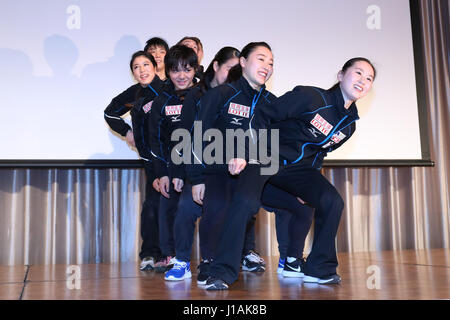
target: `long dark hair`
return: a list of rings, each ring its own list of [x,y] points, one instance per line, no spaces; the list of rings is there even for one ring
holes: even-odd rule
[[[271,51],[272,51],[271,47],[265,42],[252,42],[248,44],[242,49],[242,50],[239,56],[239,58],[244,57],[246,60],[250,54],[258,47],[264,47]],[[242,68],[240,64],[241,63],[239,63],[232,68],[231,68],[228,75],[227,82],[232,82],[238,80],[242,75]]]
[[[130,67],[131,71],[133,70],[132,68],[134,60],[138,57],[141,56],[143,56],[149,59],[153,66],[156,68],[157,64],[153,56],[147,52],[142,50],[135,52],[132,56],[132,57],[130,61]]]
[[[216,54],[206,70],[202,79],[199,84],[205,92],[206,90],[206,84],[207,80],[209,82],[215,77],[214,65],[215,60],[219,66],[223,65],[225,63],[229,60],[234,57],[239,58],[240,54],[239,50],[233,47],[227,46],[222,48],[216,53]]]
[[[341,69],[341,70],[344,74],[347,70],[348,69],[353,66],[355,62],[362,61],[368,63],[372,68],[374,72],[374,76],[373,80],[375,79],[376,75],[376,70],[372,63],[369,59],[362,57],[354,57],[345,62],[345,63]],[[340,82],[335,83],[330,89],[331,90],[335,89],[340,86]]]

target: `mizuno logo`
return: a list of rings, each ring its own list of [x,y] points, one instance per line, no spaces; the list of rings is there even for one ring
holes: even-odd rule
[[[238,125],[242,125],[242,123],[238,122],[242,120],[242,118],[231,118],[234,120],[230,122],[230,123]]]
[[[179,119],[180,115],[176,115],[171,117],[173,123],[174,122],[181,121],[181,119]]]
[[[316,134],[320,133],[314,128],[309,128],[308,130],[310,131],[313,136],[317,138],[319,136]]]

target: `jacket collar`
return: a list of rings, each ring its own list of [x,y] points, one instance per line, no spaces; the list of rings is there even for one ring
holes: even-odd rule
[[[326,91],[328,92],[331,99],[331,101],[328,101],[328,104],[332,104],[337,106],[341,114],[350,116],[350,117],[355,119],[359,119],[358,111],[355,102],[352,103],[348,109],[344,108],[345,103],[341,89],[339,85],[336,86],[331,88]]]
[[[237,82],[239,86],[242,90],[245,95],[247,95],[250,99],[254,99],[252,98],[260,92],[252,88],[246,79],[242,76],[237,81]],[[264,85],[262,85],[260,90],[261,90],[262,94],[265,90],[266,86]]]
[[[145,88],[150,89],[153,91],[158,95],[158,93],[163,86],[164,84],[164,82],[160,80],[160,78],[155,74],[154,78],[151,83]]]
[[[165,90],[166,95],[170,96],[171,98],[174,97],[178,98],[178,99],[183,101],[187,93],[192,87],[182,90],[175,90],[174,83],[173,85],[172,81],[168,81],[170,82],[166,85],[164,92]]]

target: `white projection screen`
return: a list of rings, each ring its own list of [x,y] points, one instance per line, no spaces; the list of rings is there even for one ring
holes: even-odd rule
[[[135,51],[144,49],[145,41],[154,36],[162,37],[172,46],[184,36],[195,36],[201,39],[205,52],[202,64],[206,68],[217,51],[224,46],[233,46],[239,49],[251,41],[265,41],[271,45],[274,56],[274,72],[267,88],[279,97],[297,85],[310,85],[328,88],[335,84],[337,73],[347,59],[362,55],[372,60],[378,72],[372,92],[357,104],[360,116],[354,136],[341,148],[329,154],[327,163],[342,165],[430,165],[425,123],[419,115],[425,111],[421,96],[422,84],[421,57],[417,39],[416,1],[400,0],[288,0],[277,2],[270,0],[228,0],[164,1],[142,0],[118,1],[94,0],[28,0],[0,1],[0,105],[2,116],[0,120],[0,166],[7,166],[141,166],[136,150],[130,148],[122,138],[111,131],[103,118],[103,111],[113,98],[134,83],[129,68],[130,57]]]

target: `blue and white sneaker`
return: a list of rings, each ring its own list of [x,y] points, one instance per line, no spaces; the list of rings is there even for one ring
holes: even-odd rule
[[[277,270],[277,274],[281,274],[283,271],[285,264],[286,259],[279,258],[279,260]]]
[[[320,278],[311,276],[305,275],[303,279],[303,282],[309,283],[328,284],[337,284],[341,283],[341,278],[338,274],[334,274],[329,276]]]
[[[282,272],[283,277],[300,278],[304,277],[304,273],[302,271],[304,260],[299,258],[292,257],[288,257],[287,256],[286,261],[284,268]]]
[[[165,274],[165,275],[164,279],[170,281],[180,281],[186,279],[191,278],[190,263],[191,262],[178,261],[180,260],[174,259],[174,264],[172,268],[168,271]]]

